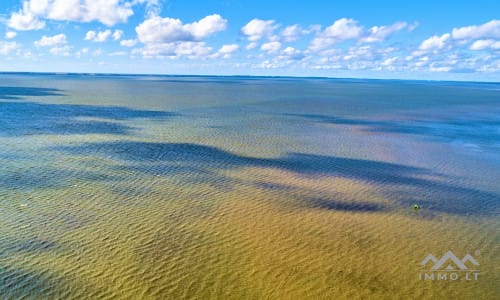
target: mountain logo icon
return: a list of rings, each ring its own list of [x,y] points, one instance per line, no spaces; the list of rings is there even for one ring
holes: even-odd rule
[[[448,250],[441,259],[438,260],[434,255],[430,254],[421,262],[421,266],[425,266],[431,261],[435,264],[429,269],[434,271],[438,270],[445,270],[449,271],[454,270],[470,270],[466,264],[475,266],[479,266],[479,264],[470,254],[466,254],[461,260],[452,252]]]

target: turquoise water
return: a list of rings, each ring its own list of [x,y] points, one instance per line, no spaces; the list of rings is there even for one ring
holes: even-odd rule
[[[0,295],[7,299],[28,298],[223,298],[227,291],[244,298],[326,297],[328,280],[306,273],[300,278],[277,276],[274,284],[283,287],[283,292],[273,290],[273,271],[234,262],[250,262],[279,248],[315,253],[314,242],[307,240],[329,227],[319,223],[361,226],[356,234],[339,239],[354,244],[350,260],[366,265],[364,250],[417,251],[418,258],[400,258],[410,271],[417,268],[414,263],[428,252],[444,253],[451,248],[471,252],[481,248],[486,276],[477,286],[463,287],[463,295],[491,295],[497,292],[499,242],[500,182],[500,84],[385,80],[289,78],[19,74],[0,74],[0,90],[0,252]],[[279,240],[279,231],[290,222],[303,225],[280,246],[232,228],[251,226],[239,213],[243,209],[261,219],[262,232]],[[355,283],[343,275],[330,281],[346,284],[333,292],[340,297],[362,296],[373,285],[371,271],[359,269]],[[431,235],[401,237],[396,228],[387,229],[384,223],[411,224],[416,231],[439,227],[448,234],[437,238]],[[406,295],[420,283],[412,277],[395,287],[377,290],[382,295]],[[320,261],[306,255],[298,258],[300,267],[337,263],[341,272],[345,266],[333,257]],[[387,283],[404,277],[386,256],[380,263],[388,264]],[[326,238],[322,249],[341,252],[342,246]],[[201,250],[208,253],[195,264],[183,261]],[[437,295],[448,290],[425,288],[422,297]],[[304,218],[316,212],[315,219],[290,220],[290,214]],[[410,209],[415,202],[423,208],[416,214]],[[267,204],[277,209],[271,218],[263,217],[272,210]],[[374,242],[356,248],[368,239]],[[202,279],[192,274],[208,274]],[[372,224],[367,230],[359,224]],[[229,279],[226,287],[219,285]]]

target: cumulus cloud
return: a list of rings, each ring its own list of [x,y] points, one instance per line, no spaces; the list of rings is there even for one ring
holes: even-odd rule
[[[302,28],[299,24],[293,24],[295,25],[288,26],[282,30],[280,34],[284,41],[288,42],[292,42],[297,40],[305,35],[311,34],[312,32],[316,32],[320,30],[320,26],[318,25],[314,25],[308,26],[310,27],[306,29]]]
[[[38,19],[38,17],[32,13],[28,11],[20,11],[16,13],[13,13],[7,23],[8,26],[17,30],[25,31],[28,30],[37,30],[41,29],[45,27],[45,22]]]
[[[303,53],[301,51],[289,46],[282,51],[282,56],[280,57],[290,60],[300,60],[304,58],[305,57]]]
[[[250,50],[255,48],[259,45],[255,42],[252,42],[248,44],[245,48],[246,50]]]
[[[5,34],[5,38],[10,39],[12,39],[16,37],[17,35],[18,34],[14,31],[7,31]]]
[[[185,30],[186,30],[196,39],[202,39],[212,35],[215,33],[226,30],[227,24],[227,20],[222,18],[219,14],[214,14],[205,17],[199,21],[184,25]]]
[[[192,59],[197,58],[205,58],[211,53],[212,49],[211,47],[207,46],[205,42],[184,41],[184,42],[161,43],[157,43],[147,44],[142,48],[136,49],[133,50],[133,54],[138,54],[144,57],[149,58],[159,58],[163,57],[172,58],[177,58],[181,56],[185,56]]]
[[[49,36],[45,36],[45,35],[39,40],[34,42],[35,47],[50,47],[59,45],[66,44],[67,40],[66,39],[66,35],[64,34],[57,34],[59,35]]]
[[[225,58],[230,58],[232,53],[233,53],[240,49],[239,45],[235,44],[228,44],[221,46],[221,48],[215,53],[210,57],[215,58],[222,57]]]
[[[115,40],[119,40],[122,36],[124,31],[120,30],[115,30],[114,32],[108,29],[108,30],[103,31],[99,32],[93,31],[88,31],[84,39],[85,40],[96,42],[103,42],[107,41],[111,36]]]
[[[381,42],[385,40],[391,35],[396,32],[406,28],[408,27],[408,23],[406,22],[397,22],[393,24],[388,26],[375,26],[371,27],[368,31],[368,35],[363,38],[361,38],[361,42],[371,43],[376,42]]]
[[[324,31],[324,35],[328,37],[333,38],[340,40],[343,40],[356,38],[360,35],[362,31],[362,27],[357,25],[357,21],[351,19],[343,18],[334,22],[331,26],[327,27]]]
[[[454,28],[452,31],[452,37],[455,39],[475,39],[496,38],[500,38],[500,20],[493,20],[481,25],[466,26],[459,28]]]
[[[135,39],[127,39],[129,40],[124,40],[120,41],[120,45],[126,47],[132,47],[136,45],[138,41]]]
[[[451,34],[447,33],[440,36],[435,35],[425,40],[420,44],[419,49],[425,51],[435,49],[442,49],[446,44],[446,42],[450,39],[450,35]]]
[[[197,22],[187,24],[183,24],[181,20],[170,18],[163,18],[156,16],[146,20],[135,28],[138,35],[138,39],[143,43],[163,43],[185,41],[196,41],[210,36],[217,32],[224,31],[227,25],[227,20],[222,18],[219,14],[216,14],[205,17]]]
[[[111,30],[104,30],[106,31],[99,32],[93,31],[89,31],[87,32],[85,37],[84,40],[87,40],[97,42],[103,42],[107,40],[111,35],[112,34]]]
[[[273,53],[278,51],[280,49],[282,45],[280,42],[276,41],[272,42],[265,43],[261,46],[261,50],[265,51],[269,53]]]
[[[122,30],[115,30],[113,34],[113,39],[116,40],[120,40],[124,33]]]
[[[69,21],[86,22],[97,21],[108,26],[113,26],[118,23],[124,23],[133,13],[132,6],[137,4],[146,3],[153,3],[157,1],[148,0],[132,1],[110,0],[25,0],[20,10],[12,14],[7,22],[8,26],[17,30],[37,30],[45,27],[45,20]]]
[[[61,56],[70,56],[70,53],[71,47],[67,45],[63,45],[65,46],[58,47],[54,47],[49,50],[49,51],[52,55]]]
[[[139,41],[144,44],[144,48],[135,49],[133,54],[140,54],[145,57],[169,57],[174,58],[180,56],[185,56],[189,58],[196,58],[207,57],[213,49],[205,44],[202,40],[211,36],[218,32],[226,30],[227,24],[227,20],[217,14],[213,14],[205,17],[196,22],[185,24],[179,19],[167,18],[163,18],[155,16],[146,20],[136,27],[137,36]]]
[[[312,51],[317,51],[329,47],[337,42],[351,39],[355,39],[359,38],[363,30],[362,26],[359,26],[355,20],[346,18],[342,18],[335,21],[332,25],[328,27],[323,31],[318,34],[316,38],[313,39],[308,48]]]
[[[254,42],[259,40],[266,36],[271,36],[275,29],[276,29],[280,26],[276,24],[274,20],[262,20],[257,18],[253,19],[241,28],[241,33],[247,37],[249,41]]]
[[[493,39],[489,39],[487,40],[478,40],[473,43],[470,47],[471,50],[482,50],[489,49],[500,50],[500,41],[492,40]]]
[[[296,65],[298,62],[306,59],[305,55],[299,50],[289,46],[282,50],[276,47],[273,51],[275,55],[259,64],[253,64],[252,68],[271,69],[282,68],[287,66]]]
[[[235,44],[227,44],[229,45],[224,45],[219,49],[219,53],[225,54],[229,54],[234,52],[238,50],[239,49],[239,45]]]
[[[18,44],[15,42],[10,42],[0,41],[0,55],[8,55],[13,51],[19,48],[19,44]]]

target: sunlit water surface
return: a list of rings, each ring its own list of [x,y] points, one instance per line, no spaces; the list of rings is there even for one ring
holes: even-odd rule
[[[500,83],[476,83],[229,77],[111,76],[68,75],[1,74],[0,89],[0,299],[352,299],[368,297],[390,299],[493,299],[500,294],[500,216]],[[432,268],[419,265],[430,252],[439,260],[449,249],[460,259],[470,253],[480,265],[467,267],[480,270],[479,280],[419,280],[419,270]]]

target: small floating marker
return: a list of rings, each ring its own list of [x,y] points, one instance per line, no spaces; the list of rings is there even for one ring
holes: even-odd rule
[[[21,206],[19,207],[26,207],[29,205],[25,203],[23,203],[19,205]]]
[[[413,210],[416,211],[420,210],[421,206],[420,208],[420,205],[416,204],[413,204]]]

